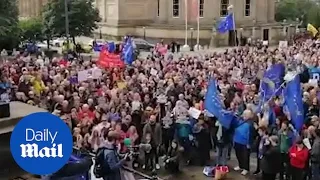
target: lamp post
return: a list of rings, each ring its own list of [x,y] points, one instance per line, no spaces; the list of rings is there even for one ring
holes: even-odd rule
[[[287,20],[285,18],[283,21],[283,34],[286,39],[287,34],[286,27],[287,27],[286,24]]]
[[[147,28],[143,27],[143,38],[145,41],[146,37],[146,29]]]
[[[243,29],[242,26],[239,30],[240,32],[239,36],[240,35],[239,45],[242,46],[243,36]]]
[[[102,36],[101,27],[99,27],[99,39],[102,39]]]
[[[236,30],[235,19],[233,9],[234,11],[234,7],[232,4],[228,6],[227,9],[229,14],[233,13],[232,14],[233,18],[233,25],[234,27],[233,26],[234,32],[234,46],[237,46],[237,35]]]
[[[66,48],[67,46],[67,52],[69,49],[69,20],[68,11],[69,13],[68,6],[68,0],[64,0],[64,4],[65,8],[64,6],[65,14],[65,24],[66,38],[67,44]]]
[[[299,18],[296,18],[296,22],[295,33],[298,33],[296,34],[300,33],[300,32],[299,26],[301,23]]]
[[[193,34],[194,28],[190,28],[191,34],[191,38],[190,36],[191,40],[190,38],[191,44],[190,50],[193,51],[194,50],[193,45]]]

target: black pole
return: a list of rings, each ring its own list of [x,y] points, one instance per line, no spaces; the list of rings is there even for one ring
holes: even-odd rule
[[[100,28],[99,31],[99,39],[102,39],[102,33]]]
[[[68,0],[64,0],[64,4],[65,16],[65,29],[66,33],[67,49],[67,53],[69,50],[69,16],[68,12],[69,14],[68,4]]]
[[[193,51],[194,50],[193,47],[193,30],[191,30],[191,45],[190,50]]]
[[[145,41],[146,38],[146,30],[144,26],[143,29],[144,30],[143,37]]]

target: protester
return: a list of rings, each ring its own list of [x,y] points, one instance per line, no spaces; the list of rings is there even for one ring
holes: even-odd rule
[[[180,165],[180,150],[177,142],[172,140],[171,145],[165,158],[165,168],[168,170],[172,173],[176,173],[180,171],[179,167]]]
[[[120,161],[117,151],[117,149],[115,149],[115,145],[116,139],[117,134],[116,133],[111,131],[111,132],[108,133],[107,141],[104,147],[103,152],[105,158],[104,167],[109,167],[104,169],[103,169],[105,174],[103,177],[104,180],[121,180],[121,176],[120,171],[122,166],[126,159],[127,159],[128,155],[127,155],[122,159]]]
[[[239,165],[233,169],[237,171],[242,170],[241,174],[246,176],[249,172],[250,162],[250,151],[253,141],[253,135],[254,129],[253,125],[251,121],[252,116],[252,112],[249,110],[245,110],[243,113],[243,121],[238,121],[236,125],[235,126],[234,139],[233,139],[235,144],[234,146],[236,155]]]
[[[256,175],[260,173],[261,169],[260,170],[261,163],[261,159],[265,157],[264,156],[266,145],[266,140],[270,138],[269,137],[267,133],[267,128],[264,126],[262,126],[258,128],[258,132],[259,136],[257,146],[258,144],[257,153],[257,168],[255,172],[252,174]],[[281,160],[281,158],[280,158],[277,160]],[[267,145],[269,145],[268,143]],[[269,144],[269,141],[268,142]],[[277,144],[278,146],[278,143]]]
[[[95,152],[111,143],[117,146],[113,150],[124,154],[137,148],[147,155],[148,163],[141,156],[136,159],[140,166],[151,170],[161,168],[159,161],[161,154],[173,158],[177,147],[183,149],[175,162],[170,160],[168,164],[176,166],[181,160],[183,165],[194,164],[199,160],[201,165],[210,164],[210,148],[217,148],[218,154],[217,163],[222,166],[229,165],[227,161],[233,144],[239,167],[234,168],[241,171],[242,175],[249,175],[251,151],[257,149],[258,165],[265,176],[273,175],[279,172],[263,167],[261,163],[270,161],[263,153],[275,151],[266,151],[265,139],[270,135],[278,136],[278,143],[269,143],[279,147],[281,158],[280,179],[289,178],[292,166],[299,172],[307,173],[306,166],[296,165],[297,159],[290,150],[300,152],[295,144],[297,137],[309,138],[310,146],[317,147],[319,123],[319,88],[317,83],[308,83],[313,77],[312,72],[319,68],[320,44],[311,39],[299,39],[294,44],[284,48],[251,47],[247,46],[234,48],[219,52],[192,54],[179,53],[180,45],[176,43],[174,55],[166,51],[167,47],[162,41],[146,58],[140,57],[126,67],[121,62],[119,66],[109,67],[101,66],[100,59],[64,58],[31,57],[23,53],[0,65],[2,84],[11,88],[11,99],[41,107],[61,117],[71,128],[75,146]],[[299,87],[290,92],[291,81],[284,82],[283,72],[277,71],[271,74],[279,74],[279,83],[265,76],[279,64],[289,72],[297,72],[300,76]],[[312,174],[316,179],[319,166],[317,148],[312,148],[310,154]],[[211,95],[210,79],[215,81],[216,93]],[[222,105],[216,108],[218,114],[214,114],[207,104],[214,101],[211,106]],[[116,132],[117,136],[108,140],[108,132]],[[300,92],[300,82],[303,86],[301,99],[295,92]],[[255,147],[254,142],[257,133],[261,138]],[[283,92],[274,92],[281,85]],[[176,142],[178,146],[171,147]],[[258,168],[255,174],[260,173]],[[266,83],[268,88],[263,88]],[[271,153],[272,157],[277,153]]]
[[[265,180],[275,180],[277,175],[280,171],[281,167],[281,154],[279,150],[278,143],[279,140],[277,136],[270,136],[272,137],[264,138],[263,139],[263,146],[266,148],[264,148],[262,153],[260,162],[261,166],[262,174],[262,179]]]
[[[290,175],[292,179],[293,180],[303,180],[305,173],[306,173],[305,168],[308,162],[308,158],[309,154],[308,150],[303,143],[301,139],[299,140],[297,140],[295,145],[292,146],[289,151],[290,165]]]
[[[320,179],[320,130],[316,128],[315,133],[316,136],[314,142],[312,146],[311,155],[311,164],[312,176],[312,180]]]

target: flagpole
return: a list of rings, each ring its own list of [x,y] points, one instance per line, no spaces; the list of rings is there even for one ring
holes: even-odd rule
[[[198,13],[197,18],[197,43],[196,47],[197,45],[197,50],[201,49],[199,48],[200,44],[199,42],[200,40],[200,7],[201,9],[200,4],[200,0],[197,0],[198,6],[198,11],[197,15]]]
[[[237,46],[237,34],[235,22],[235,16],[233,11],[233,24],[234,28],[233,26],[234,30],[235,42],[235,46]]]
[[[188,45],[188,2],[189,1],[185,0],[185,45]]]
[[[228,6],[228,9],[229,13],[232,13],[233,23],[234,36],[234,40],[235,46],[237,46],[237,42],[236,44],[237,40],[236,30],[235,19],[235,18],[233,6],[232,4]]]

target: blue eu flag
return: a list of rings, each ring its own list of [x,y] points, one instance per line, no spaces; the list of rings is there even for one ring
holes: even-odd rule
[[[304,112],[302,97],[302,91],[300,83],[300,79],[299,75],[296,75],[293,80],[288,82],[286,87],[284,90],[284,97],[285,101],[284,104],[286,107],[290,115],[291,121],[293,124],[296,130],[299,131],[302,129],[304,122]]]
[[[205,98],[205,103],[204,101],[205,108],[206,110],[217,118],[221,125],[226,128],[229,129],[234,117],[235,117],[232,112],[225,110],[220,98],[219,97],[219,92],[218,92],[215,80],[212,79],[209,84]]]
[[[260,99],[261,97],[260,102],[262,101],[262,105],[267,101],[271,99],[273,95],[281,95],[282,91],[282,90],[281,86],[283,82],[283,78],[285,74],[285,68],[283,64],[275,64],[271,66],[264,74],[260,84],[260,92],[261,94]]]
[[[108,52],[110,53],[114,53],[116,49],[115,44],[114,42],[108,42]]]
[[[231,30],[234,30],[234,25],[235,27],[234,21],[234,17],[232,13],[228,15],[228,17],[227,15],[225,19],[220,21],[218,25],[217,30],[220,33],[225,33]]]
[[[123,49],[122,50],[122,57],[123,59],[126,64],[132,65],[132,64],[134,60],[134,49],[132,43],[132,39],[129,37],[126,41]]]

